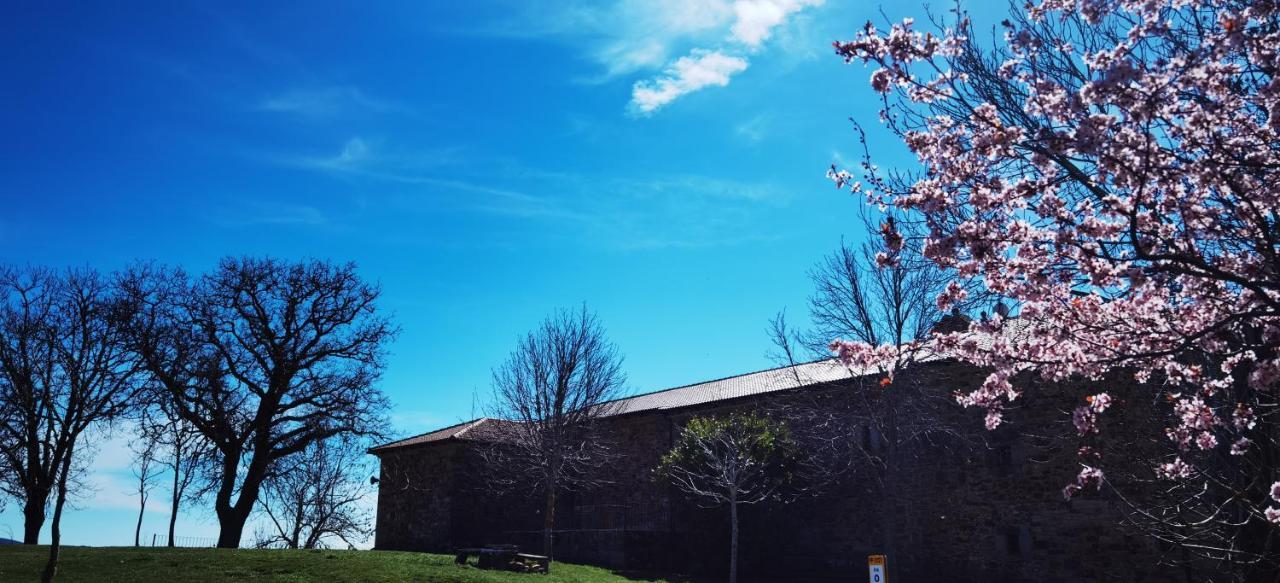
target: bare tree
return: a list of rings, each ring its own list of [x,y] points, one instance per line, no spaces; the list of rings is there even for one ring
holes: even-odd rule
[[[77,487],[72,475],[77,463],[76,453],[89,447],[82,439],[89,429],[112,421],[131,411],[134,396],[140,390],[135,367],[124,342],[124,308],[108,280],[93,270],[69,270],[59,275],[39,268],[0,268],[0,302],[0,413],[4,461],[15,480],[5,486],[24,500],[27,543],[36,542],[50,494],[54,496],[49,558],[41,578],[50,582],[56,574],[61,538],[61,516],[70,491]]]
[[[171,400],[162,393],[156,396],[155,403],[145,409],[140,423],[144,437],[155,449],[155,462],[170,476],[169,493],[170,512],[168,524],[167,546],[175,546],[176,521],[183,503],[199,501],[207,495],[218,481],[214,475],[217,468],[212,464],[214,453],[210,443],[193,424],[182,418]]]
[[[694,417],[683,428],[671,450],[664,455],[656,472],[698,503],[710,507],[728,506],[730,514],[730,553],[729,582],[736,583],[738,572],[739,505],[785,500],[796,477],[794,470],[802,456],[786,424],[752,412],[721,417]]]
[[[57,361],[52,328],[58,301],[58,282],[55,273],[44,269],[0,267],[0,283],[3,287],[3,303],[0,307],[0,392],[0,429],[4,434],[0,442],[4,457],[3,485],[5,492],[21,504],[24,517],[23,544],[36,544],[47,515],[49,497],[55,487],[65,448],[55,448],[43,438],[56,430],[52,408],[55,402]]]
[[[834,452],[847,451],[855,456],[847,469],[873,477],[881,489],[897,490],[899,477],[896,471],[907,458],[942,449],[962,456],[984,440],[981,432],[955,422],[959,410],[949,389],[923,372],[899,376],[898,372],[939,356],[926,350],[923,342],[935,329],[966,329],[970,320],[963,312],[979,311],[984,304],[999,306],[999,300],[975,287],[967,292],[967,299],[948,315],[938,310],[935,300],[950,280],[947,273],[923,257],[915,231],[921,225],[899,223],[890,215],[878,223],[863,215],[864,227],[875,234],[857,249],[844,244],[816,265],[809,273],[814,290],[808,301],[811,329],[792,330],[781,312],[770,322],[769,334],[775,347],[773,358],[796,371],[798,361],[830,358],[829,343],[838,337],[886,347],[893,352],[883,369],[851,371],[852,390],[842,391],[840,402],[818,395],[798,398],[773,415],[794,421],[791,425],[802,429],[804,440]],[[885,552],[893,553],[896,545],[892,517],[883,519]],[[856,432],[852,442],[843,440],[840,432]]]
[[[354,542],[367,537],[372,531],[368,507],[361,504],[368,494],[368,484],[362,480],[369,470],[362,443],[350,439],[337,438],[314,442],[300,455],[289,459],[273,473],[266,483],[259,505],[275,530],[257,534],[256,546],[261,548],[280,546],[295,549],[325,548],[331,539],[338,539],[351,548]]]
[[[132,328],[134,347],[150,375],[159,383],[180,417],[193,426],[214,446],[219,467],[214,504],[220,527],[218,547],[231,548],[239,546],[245,524],[272,469],[317,441],[341,435],[368,436],[383,433],[387,400],[375,386],[383,368],[386,347],[398,330],[375,309],[380,289],[360,279],[353,264],[338,265],[315,260],[292,263],[269,259],[227,258],[210,274],[192,280],[184,272],[144,265],[133,268],[123,279],[123,287],[138,307]]]
[[[626,379],[621,370],[622,358],[615,346],[607,340],[597,317],[584,306],[578,311],[561,310],[546,319],[537,329],[526,334],[504,364],[493,371],[495,397],[491,416],[514,422],[504,425],[502,442],[483,452],[496,483],[504,487],[523,486],[544,495],[543,553],[549,557],[553,555],[553,531],[558,493],[591,487],[600,479],[598,471],[616,455],[595,421],[610,412],[609,402],[618,396]]]
[[[925,226],[919,223],[898,220],[892,212],[877,216],[864,212],[860,221],[868,241],[857,247],[842,242],[839,248],[817,263],[808,273],[814,290],[807,301],[812,328],[796,334],[778,336],[778,321],[773,322],[774,342],[782,348],[790,339],[811,355],[830,356],[828,345],[836,338],[861,341],[873,345],[891,345],[899,348],[892,366],[901,370],[921,357],[917,342],[926,338],[947,315],[937,308],[936,299],[946,288],[952,274],[925,258],[920,247]],[[975,311],[998,300],[979,285],[972,283],[964,290],[966,299],[956,304],[957,314]]]
[[[141,546],[141,530],[147,502],[151,491],[155,486],[154,480],[159,476],[161,470],[157,463],[157,444],[154,440],[146,438],[144,432],[144,438],[131,443],[130,447],[134,457],[132,470],[136,486],[135,492],[139,498],[139,511],[135,531],[135,547]]]

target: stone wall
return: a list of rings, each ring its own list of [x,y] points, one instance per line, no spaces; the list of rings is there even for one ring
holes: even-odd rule
[[[964,448],[925,442],[893,453],[891,468],[860,467],[815,496],[786,505],[744,507],[741,517],[742,572],[769,577],[862,577],[868,554],[890,554],[891,579],[901,581],[1178,581],[1176,574],[1152,568],[1158,554],[1146,538],[1118,526],[1123,516],[1105,495],[1090,493],[1069,502],[1060,493],[1077,469],[1075,433],[1066,415],[1080,393],[1078,387],[1040,388],[1009,411],[1005,427],[989,433],[981,429],[981,413],[949,406],[942,421],[968,437]],[[565,494],[557,511],[556,559],[620,568],[719,575],[727,562],[728,510],[699,508],[651,473],[688,417],[769,406],[768,400],[749,399],[671,411],[641,412],[609,420],[624,457],[607,471],[611,483],[594,491]],[[446,550],[452,545],[510,541],[536,551],[540,546],[541,506],[534,495],[493,496],[483,486],[472,446],[464,442],[412,448],[384,453],[377,528],[378,548]],[[984,375],[969,367],[949,364],[919,368],[914,379],[946,392],[976,385]],[[1132,421],[1125,431],[1153,431],[1154,418]],[[843,398],[858,388],[839,386],[826,389]],[[406,475],[413,484],[407,487],[393,478]]]
[[[394,454],[381,457],[381,461],[375,542],[376,548],[396,550],[447,551],[457,544],[454,538],[454,502],[459,492],[458,463],[463,447],[456,443],[438,443],[397,450]]]

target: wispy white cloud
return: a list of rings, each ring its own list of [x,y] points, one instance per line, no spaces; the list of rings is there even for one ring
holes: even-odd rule
[[[727,86],[732,76],[745,70],[748,65],[747,59],[727,55],[718,51],[714,52],[696,50],[689,55],[676,60],[660,77],[653,80],[637,82],[633,87],[632,104],[636,111],[642,114],[649,114],[670,103],[681,96],[709,86]]]
[[[312,205],[263,200],[250,199],[240,201],[224,208],[214,222],[229,227],[264,226],[322,226],[330,223],[329,217],[320,209]]]
[[[381,140],[354,136],[342,143],[335,153],[319,155],[264,156],[268,161],[282,165],[339,172],[362,173],[389,172],[400,176],[455,165],[461,161],[459,148],[434,148],[406,151],[389,148]]]
[[[785,23],[791,15],[807,7],[820,5],[824,0],[738,0],[733,2],[734,20],[731,30],[733,39],[755,49],[770,38],[775,28]]]
[[[769,182],[701,175],[649,176],[642,177],[608,176],[542,171],[525,168],[509,168],[504,172],[534,192],[545,193],[549,204],[566,209],[582,219],[572,224],[573,231],[596,242],[620,249],[651,249],[675,247],[709,247],[739,244],[774,237],[753,227],[763,218],[792,199],[789,191]]]
[[[379,142],[356,136],[347,140],[336,154],[324,156],[269,156],[265,160],[280,165],[325,172],[339,176],[427,188],[479,196],[472,197],[471,208],[520,217],[554,217],[563,219],[588,220],[567,209],[552,204],[545,198],[529,194],[518,189],[492,185],[490,182],[451,177],[458,175],[459,152],[452,148],[406,151],[389,148]],[[448,175],[444,172],[444,167],[454,167]]]
[[[611,247],[631,249],[676,246],[717,246],[761,239],[750,227],[772,210],[790,203],[792,193],[770,182],[694,174],[630,177],[626,175],[547,171],[500,159],[459,161],[446,167],[433,162],[430,155],[402,151],[380,142],[353,136],[328,156],[275,156],[266,161],[374,186],[368,190],[388,192],[385,202],[398,208],[473,213],[515,220],[548,223],[568,237],[586,237]],[[264,208],[255,220],[267,220]],[[407,161],[425,160],[419,165]],[[290,216],[280,209],[281,218]]]
[[[603,73],[593,81],[604,81],[632,75],[644,75],[650,77],[634,84],[630,106],[633,112],[644,114],[651,113],[684,95],[709,87],[727,85],[734,74],[744,71],[752,55],[759,52],[772,37],[806,8],[821,5],[823,0],[583,0],[548,8],[545,4],[528,3],[511,18],[486,32],[505,36],[558,38],[581,47],[584,57],[598,65]]]
[[[82,436],[76,452],[78,463],[78,485],[69,498],[67,512],[63,519],[63,543],[77,544],[120,546],[133,543],[135,522],[138,518],[139,502],[136,477],[132,474],[133,455],[129,444],[136,439],[137,428],[127,422],[110,430],[94,429]],[[154,480],[143,519],[142,536],[148,545],[153,535],[164,536],[167,529],[170,510],[167,488],[171,481],[171,474],[162,473]],[[181,508],[176,526],[177,535],[211,540],[219,534],[216,519],[209,505],[187,503]],[[20,529],[21,513],[0,514],[0,536],[12,538]],[[255,532],[270,530],[270,523],[256,514],[249,519],[242,544],[250,544]],[[365,495],[358,504],[362,511],[371,515],[376,509],[377,489],[367,488]],[[353,541],[359,549],[372,547],[372,540]],[[80,510],[91,511],[99,518],[85,519]],[[49,527],[47,523],[41,539],[47,540]]]
[[[79,445],[83,450],[77,452],[83,464],[81,478],[82,487],[75,492],[74,502],[77,508],[108,509],[128,509],[136,512],[139,504],[136,478],[131,474],[134,458],[130,445],[136,434],[136,428],[129,423],[112,431],[96,430],[85,435]],[[147,512],[164,512],[161,505],[151,504]],[[158,488],[163,482],[157,478],[151,485]]]
[[[645,115],[651,114],[682,96],[712,86],[727,86],[732,76],[745,70],[748,66],[747,55],[758,51],[776,28],[785,23],[791,15],[809,6],[821,4],[823,0],[735,0],[728,5],[733,15],[727,39],[710,48],[694,48],[685,56],[678,59],[663,71],[663,75],[651,80],[637,82],[633,87],[631,103],[633,110]]]
[[[581,47],[583,56],[603,68],[603,77],[594,80],[606,80],[644,70],[658,69],[669,62],[673,55],[687,50],[693,43],[712,40],[723,35],[733,17],[731,2],[724,0],[571,0],[557,3],[518,3],[508,19],[490,25],[484,32],[505,37],[561,39]]]
[[[326,87],[298,88],[268,95],[257,104],[257,108],[263,111],[309,117],[328,117],[360,113],[411,113],[410,109],[401,104],[371,96],[358,87],[348,86],[328,86]]]
[[[340,152],[336,156],[316,160],[317,164],[337,168],[356,167],[370,160],[370,145],[362,138],[357,136],[349,139],[343,146]]]
[[[764,115],[757,115],[738,124],[734,128],[734,132],[736,136],[748,143],[756,143],[762,140],[765,136],[769,119]]]

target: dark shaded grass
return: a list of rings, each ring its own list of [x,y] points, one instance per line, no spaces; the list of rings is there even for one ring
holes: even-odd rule
[[[63,547],[57,581],[69,583],[148,583],[181,583],[243,581],[266,582],[437,582],[478,583],[501,582],[542,583],[578,582],[589,583],[614,583],[633,580],[596,567],[558,563],[552,565],[551,574],[543,575],[481,570],[471,565],[455,565],[451,556],[420,553],[384,551],[274,550],[244,550],[132,547]],[[37,581],[48,552],[48,546],[0,546],[0,583]]]

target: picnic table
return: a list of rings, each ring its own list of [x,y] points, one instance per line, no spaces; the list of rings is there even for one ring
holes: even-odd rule
[[[487,545],[482,547],[466,548],[460,548],[455,550],[455,564],[464,565],[470,556],[476,556],[478,560],[477,567],[484,569],[497,569],[524,572],[536,572],[545,574],[549,572],[549,557],[519,552],[518,548],[514,545]]]

